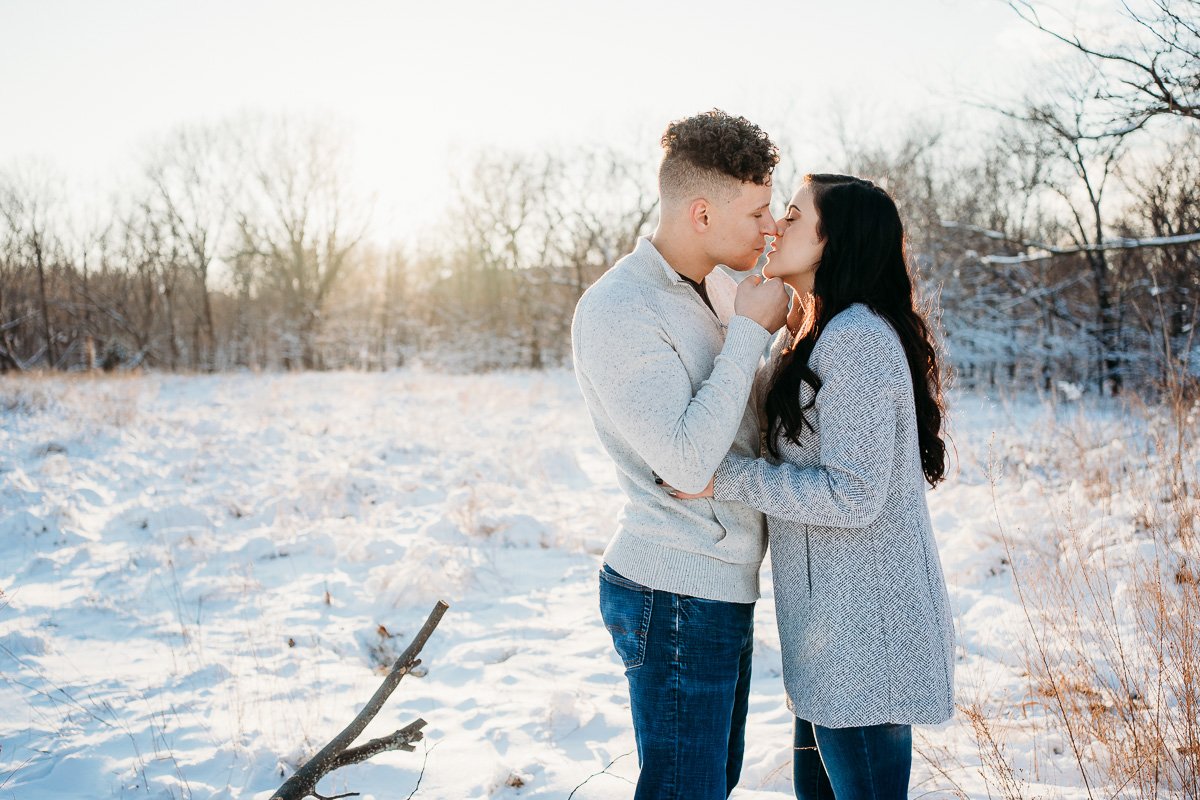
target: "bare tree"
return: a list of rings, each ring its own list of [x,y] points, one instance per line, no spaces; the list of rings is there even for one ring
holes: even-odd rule
[[[58,367],[57,338],[50,312],[50,297],[54,287],[48,285],[59,245],[58,234],[53,227],[53,218],[60,200],[60,191],[55,180],[44,165],[36,164],[0,177],[0,211],[9,233],[9,256],[17,270],[29,270],[36,276],[36,298],[43,349],[27,361],[33,362],[40,359],[51,368]]]
[[[348,173],[344,143],[333,128],[316,120],[277,118],[253,125],[248,132],[248,162],[252,177],[235,214],[240,239],[233,258],[250,257],[256,260],[261,289],[277,298],[291,344],[284,363],[309,369],[322,367],[316,340],[321,328],[326,300],[350,263],[352,254],[367,232],[367,215],[357,207],[347,187]]]
[[[160,218],[144,202],[127,209],[119,221],[118,243],[107,281],[93,291],[88,299],[107,314],[115,333],[105,359],[106,367],[148,365],[178,366],[178,344],[171,305],[174,290],[173,255],[168,249],[172,244]]]
[[[546,346],[562,359],[570,337],[570,323],[574,306],[587,287],[624,255],[634,249],[639,237],[647,234],[658,210],[658,196],[650,166],[631,155],[611,148],[598,148],[578,151],[563,158],[558,181],[547,198],[550,234],[544,257],[548,270],[533,271],[534,296],[558,299],[557,305],[551,305],[541,332],[547,339]]]
[[[10,223],[13,213],[0,210],[0,373],[24,368],[14,337],[14,331],[19,329],[25,321],[25,315],[18,300],[14,296],[17,282],[21,273],[21,232]],[[11,201],[11,196],[0,186],[0,204],[7,206]]]
[[[153,153],[144,169],[153,193],[147,202],[152,209],[163,217],[174,250],[193,281],[192,290],[183,294],[193,299],[195,326],[190,362],[192,366],[210,370],[215,367],[216,336],[210,290],[210,275],[214,262],[225,248],[238,174],[229,132],[220,126],[190,126],[179,129]]]
[[[1016,137],[1004,129],[983,146],[980,156],[967,160],[958,157],[956,144],[941,127],[922,121],[901,132],[893,141],[857,140],[846,126],[841,137],[843,170],[878,181],[894,197],[904,219],[910,256],[926,307],[940,329],[959,377],[969,384],[1005,382],[1009,384],[1037,376],[1044,386],[1054,379],[1057,362],[1071,346],[1053,331],[1056,322],[1051,311],[1065,282],[1048,270],[987,267],[979,259],[982,239],[974,233],[985,225],[1026,232],[1043,224],[1035,201],[1048,155],[1040,150],[1013,147]],[[946,226],[946,218],[961,221],[955,226]],[[992,241],[988,249],[1003,248]]]
[[[546,267],[554,245],[556,205],[561,201],[555,191],[562,183],[563,161],[549,153],[499,153],[481,157],[474,164],[469,182],[459,188],[459,202],[463,209],[464,243],[469,247],[468,262],[474,261],[486,323],[491,330],[515,340],[523,354],[522,365],[537,368],[543,366],[541,329],[543,324],[544,298],[531,295],[525,288],[531,276],[529,270]]]
[[[379,280],[382,284],[378,314],[378,334],[376,340],[376,359],[380,369],[402,365],[405,357],[402,348],[411,338],[410,330],[414,309],[410,301],[415,266],[409,253],[396,244],[380,252],[377,259]]]
[[[578,149],[569,153],[493,153],[479,156],[459,180],[456,220],[462,220],[444,269],[449,275],[432,291],[459,299],[439,305],[461,315],[461,323],[481,351],[495,358],[486,366],[517,365],[536,368],[565,360],[569,351],[569,320],[578,297],[601,273],[634,247],[637,237],[645,233],[658,205],[651,172],[634,158],[609,148]]]
[[[1166,115],[1200,120],[1200,0],[1120,0],[1127,24],[1121,44],[1111,47],[1091,43],[1087,37],[1077,31],[1068,32],[1044,22],[1040,10],[1046,5],[1028,0],[1008,0],[1009,6],[1025,21],[1086,57],[1106,77],[1094,95],[1112,106],[1113,112],[1108,132],[1140,128],[1152,117]]]
[[[1187,384],[1194,383],[1200,321],[1200,233],[1200,197],[1200,132],[1190,132],[1185,138],[1169,149],[1162,161],[1136,181],[1139,200],[1132,211],[1133,223],[1144,226],[1152,236],[1177,243],[1138,251],[1134,267],[1138,271],[1142,290],[1132,304],[1132,310],[1149,339],[1149,345],[1157,354],[1156,362],[1161,365],[1160,382],[1168,392],[1179,394],[1189,388]]]
[[[558,249],[558,257],[573,267],[576,299],[594,280],[623,255],[633,250],[639,237],[646,234],[658,210],[658,197],[650,165],[640,162],[636,157],[608,148],[581,152],[566,165],[564,185],[557,206],[553,211],[553,222],[561,243]]]
[[[1125,149],[1128,131],[1110,131],[1094,123],[1091,105],[1092,88],[1085,84],[1064,88],[1058,101],[1029,102],[1024,109],[1010,114],[1025,124],[1032,140],[1030,147],[1048,149],[1055,161],[1043,176],[1042,185],[1061,199],[1069,221],[1064,233],[1078,250],[1088,269],[1095,298],[1093,332],[1096,341],[1097,377],[1100,390],[1121,391],[1121,310],[1118,276],[1106,250],[1098,247],[1106,238],[1111,224],[1111,213],[1105,197]],[[1066,169],[1052,169],[1055,164]]]
[[[104,209],[92,208],[89,216],[81,216],[71,228],[64,249],[67,254],[67,264],[71,274],[68,313],[84,349],[80,360],[84,369],[91,370],[100,365],[100,349],[105,344],[104,317],[92,301],[93,288],[98,278],[103,279],[103,274],[97,275],[107,260],[115,225],[110,208],[106,203]]]

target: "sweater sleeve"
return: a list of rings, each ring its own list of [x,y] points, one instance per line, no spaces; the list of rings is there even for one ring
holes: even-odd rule
[[[708,377],[693,395],[691,380],[680,357],[650,308],[643,307],[605,314],[593,307],[579,319],[576,334],[577,369],[588,380],[606,415],[631,447],[666,483],[693,493],[704,488],[734,440],[744,414],[756,369],[771,334],[747,317],[733,316],[722,348]]]
[[[822,361],[829,366],[821,371],[822,385],[815,398],[819,429],[820,463],[817,467],[801,468],[789,463],[774,464],[766,460],[729,455],[723,461],[715,476],[714,493],[718,500],[736,500],[772,516],[803,524],[856,528],[867,527],[882,513],[889,490],[897,424],[894,384],[897,373],[887,354],[896,346],[877,331],[845,328],[828,332]]]
[[[750,402],[756,414],[760,432],[760,439],[764,438],[767,430],[767,420],[765,408],[766,394],[769,390],[771,382],[786,349],[792,342],[794,335],[785,327],[776,333],[764,362],[760,367],[752,387]]]

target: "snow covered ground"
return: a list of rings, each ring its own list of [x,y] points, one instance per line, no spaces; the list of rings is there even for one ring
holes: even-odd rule
[[[420,716],[428,720],[427,739],[414,753],[390,753],[333,774],[320,790],[387,798],[567,798],[628,798],[637,769],[624,676],[596,608],[596,569],[621,501],[610,464],[594,438],[571,374],[563,372],[452,376],[404,370],[398,373],[3,379],[0,406],[0,798],[263,798],[352,717],[381,681],[380,669],[404,647],[438,598],[452,607],[423,653],[428,675],[405,679],[366,736],[385,734]],[[954,434],[960,468],[929,497],[959,631],[958,699],[990,709],[1018,775],[1035,794],[1082,798],[1080,779],[1021,665],[1029,629],[1014,590],[998,526],[1031,554],[1052,537],[1066,507],[1082,531],[1111,552],[1136,553],[1133,498],[1088,502],[1081,481],[1059,481],[1041,460],[1054,454],[1054,437],[1075,411],[1029,398],[1000,402],[969,394],[955,398]],[[790,798],[790,716],[784,705],[768,565],[760,604],[746,762],[737,800]],[[961,716],[944,726],[919,730],[912,796],[988,798],[973,729]],[[1118,424],[1118,409],[1091,408],[1087,418],[1091,431]],[[1102,441],[1097,463],[1120,463],[1121,440]]]

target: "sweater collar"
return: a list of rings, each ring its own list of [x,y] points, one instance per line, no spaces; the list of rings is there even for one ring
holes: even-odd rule
[[[648,277],[656,277],[660,275],[672,284],[684,284],[684,277],[674,270],[651,241],[649,236],[644,236],[639,238],[633,254],[641,265],[645,267],[644,274]]]
[[[683,276],[673,269],[653,244],[648,236],[640,237],[632,254],[632,260],[636,266],[636,272],[644,279],[663,286],[682,286],[690,293],[695,291]],[[734,314],[734,295],[736,294],[737,282],[717,267],[705,279],[704,284],[714,311],[721,323],[727,325]]]

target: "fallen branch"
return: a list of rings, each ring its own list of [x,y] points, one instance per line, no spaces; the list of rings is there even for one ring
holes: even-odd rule
[[[327,774],[342,767],[361,762],[379,753],[398,750],[414,751],[414,743],[423,739],[422,729],[427,723],[421,718],[387,736],[376,739],[354,748],[349,747],[379,712],[403,677],[419,664],[418,655],[449,607],[444,601],[438,601],[423,626],[403,653],[398,658],[381,685],[351,723],[304,765],[276,791],[270,800],[301,800],[310,796],[323,800],[329,800],[316,792],[316,784]],[[337,797],[354,796],[358,793],[347,793]]]

